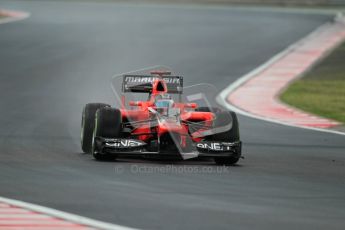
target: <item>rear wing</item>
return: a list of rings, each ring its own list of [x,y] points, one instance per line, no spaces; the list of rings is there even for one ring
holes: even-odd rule
[[[154,80],[159,78],[162,79],[166,82],[168,93],[173,94],[182,94],[183,92],[183,77],[181,76],[164,76],[158,77],[160,76],[146,75],[123,75],[122,90],[125,94],[126,92],[145,93],[150,93],[152,90],[152,84]]]

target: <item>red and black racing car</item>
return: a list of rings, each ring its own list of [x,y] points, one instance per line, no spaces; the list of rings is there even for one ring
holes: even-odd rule
[[[183,103],[181,97],[183,90],[183,78],[179,76],[172,76],[170,72],[164,71],[153,71],[146,75],[140,75],[126,74],[122,76],[122,95],[120,108],[115,108],[103,103],[92,103],[86,104],[83,110],[82,117],[81,146],[84,153],[92,153],[96,160],[111,160],[121,156],[138,156],[185,159],[194,158],[213,158],[217,164],[227,165],[237,163],[241,156],[241,145],[237,115],[230,111],[226,111],[213,107],[198,107],[197,103]],[[148,93],[148,100],[130,101],[126,107],[125,93]],[[172,95],[178,95],[178,99],[174,100]]]

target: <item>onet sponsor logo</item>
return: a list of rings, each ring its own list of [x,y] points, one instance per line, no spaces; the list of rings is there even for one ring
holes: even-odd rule
[[[153,83],[157,78],[158,77],[154,77],[132,76],[126,76],[125,78],[125,82],[128,83]],[[180,84],[180,78],[176,77],[164,77],[162,78],[166,83],[171,84]]]
[[[122,139],[118,139],[120,140],[115,140],[111,142],[106,142],[105,145],[109,147],[115,147],[119,148],[124,147],[138,147],[143,145],[143,143],[139,141],[134,140]]]
[[[217,142],[200,142],[202,143],[197,143],[197,148],[205,149],[209,150],[218,151],[230,151],[232,146],[230,144]]]

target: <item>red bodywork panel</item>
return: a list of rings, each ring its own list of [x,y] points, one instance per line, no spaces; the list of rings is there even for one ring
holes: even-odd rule
[[[152,133],[156,133],[155,135],[161,136],[167,133],[176,133],[180,134],[182,142],[184,142],[185,137],[190,136],[194,142],[198,142],[202,140],[202,138],[193,138],[193,134],[190,134],[188,126],[185,122],[204,122],[205,127],[211,126],[214,119],[214,114],[210,112],[189,111],[189,109],[194,109],[198,106],[194,103],[174,103],[173,108],[180,108],[180,113],[179,118],[180,122],[175,122],[167,120],[160,121],[155,127],[152,127],[149,122],[145,123],[146,122],[140,123],[142,121],[147,121],[152,118],[152,114],[149,108],[155,109],[155,98],[162,95],[167,94],[167,88],[166,84],[163,79],[156,79],[152,85],[152,90],[150,99],[147,101],[131,101],[128,105],[137,107],[129,110],[123,105],[121,111],[122,116],[122,120],[133,124],[138,123],[134,128],[131,133],[133,136],[137,136],[138,140],[147,141],[154,137]],[[195,132],[203,131],[206,129],[201,129]],[[182,145],[186,143],[181,143]]]

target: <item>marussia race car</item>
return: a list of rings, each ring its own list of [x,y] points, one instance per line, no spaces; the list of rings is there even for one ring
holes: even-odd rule
[[[183,78],[179,76],[172,76],[170,72],[162,71],[153,71],[145,75],[122,75],[122,85],[121,108],[114,108],[109,105],[100,103],[89,103],[83,108],[81,139],[82,150],[86,153],[92,153],[96,160],[112,160],[119,156],[137,156],[186,159],[193,158],[213,158],[217,164],[225,165],[234,164],[241,158],[241,144],[237,117],[234,112],[224,111],[214,107],[200,107],[195,103],[182,103],[181,98],[183,87]],[[129,101],[129,108],[126,109],[125,94],[126,92],[135,93],[148,93],[148,99],[144,101]],[[180,97],[178,102],[174,101],[171,95]]]

